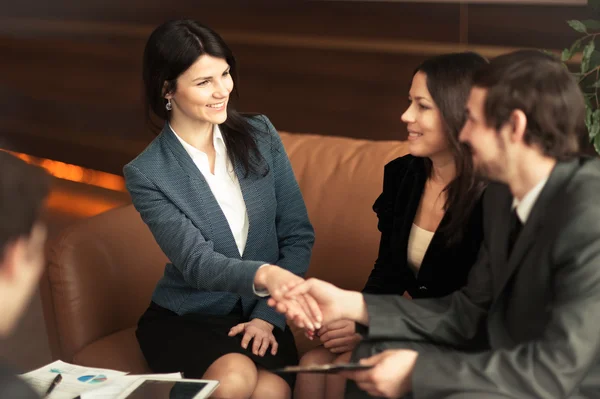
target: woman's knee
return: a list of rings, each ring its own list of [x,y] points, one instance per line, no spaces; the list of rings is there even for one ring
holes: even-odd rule
[[[291,398],[291,389],[288,383],[280,376],[265,370],[258,370],[258,377],[256,387],[250,399],[287,399]]]
[[[295,388],[294,397],[300,399],[325,399],[325,375],[322,374],[301,373],[297,375]],[[322,346],[308,352],[301,357],[300,364],[302,366],[306,366],[331,363],[336,356]]]
[[[249,398],[256,387],[258,379],[258,371],[253,361],[248,357],[241,354],[233,353],[222,356],[213,362],[204,374],[202,378],[207,379],[219,380],[220,384],[216,392],[217,396],[225,398]]]
[[[304,354],[300,360],[299,364],[303,366],[317,364],[324,364],[331,363],[335,359],[336,355],[332,353],[324,347],[320,347],[313,349],[308,352]]]
[[[331,374],[326,376],[326,395],[328,399],[340,399],[344,397],[345,391],[346,379],[338,375],[334,374]],[[346,363],[350,362],[351,358],[352,352],[346,352],[336,357],[333,363],[337,364]]]
[[[352,352],[349,351],[341,354],[334,359],[333,362],[335,364],[341,364],[350,362],[351,358]]]

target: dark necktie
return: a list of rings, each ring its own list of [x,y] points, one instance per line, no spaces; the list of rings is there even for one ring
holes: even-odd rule
[[[516,211],[516,208],[513,208],[510,219],[510,228],[509,235],[507,252],[507,256],[510,256],[515,243],[521,230],[523,225]]]

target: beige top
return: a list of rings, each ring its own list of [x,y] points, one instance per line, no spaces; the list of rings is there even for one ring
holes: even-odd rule
[[[427,249],[433,237],[434,233],[420,227],[413,223],[410,233],[408,242],[407,255],[408,264],[415,274],[416,275],[418,273]]]

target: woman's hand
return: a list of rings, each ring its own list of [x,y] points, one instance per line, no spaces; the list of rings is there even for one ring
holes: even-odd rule
[[[273,299],[281,300],[286,291],[298,285],[302,284],[305,280],[287,270],[275,265],[265,265],[256,272],[254,283],[256,289],[266,289]],[[322,316],[319,307],[314,299],[309,295],[298,295],[287,302],[286,313],[289,318],[294,318],[297,325],[308,330],[315,330],[321,327]]]
[[[333,353],[337,354],[352,351],[356,345],[361,339],[360,335],[355,332],[356,325],[355,322],[348,320],[337,320],[326,325],[317,332],[326,349]]]
[[[274,327],[272,324],[260,319],[252,319],[251,321],[239,324],[231,328],[228,335],[232,337],[244,332],[244,335],[241,342],[241,346],[245,349],[247,348],[251,340],[253,341],[252,346],[252,354],[260,356],[264,356],[270,345],[271,347],[271,354],[273,355],[277,354],[278,344],[272,332]]]
[[[293,321],[296,326],[308,329],[303,319],[299,318],[296,303],[296,299],[300,296],[305,296],[313,301],[310,305],[311,310],[316,304],[316,309],[313,313],[319,312],[320,325],[343,319],[350,319],[366,325],[368,324],[368,315],[366,311],[366,304],[361,293],[343,290],[327,282],[313,278],[311,278],[300,284],[285,286],[280,290],[285,293],[279,297],[272,295],[268,302],[269,306],[273,307],[279,312],[286,315],[288,319]],[[313,330],[319,329],[319,326]]]

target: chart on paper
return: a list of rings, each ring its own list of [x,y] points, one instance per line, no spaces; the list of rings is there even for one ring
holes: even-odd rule
[[[28,383],[41,395],[45,393],[54,378],[60,373],[63,377],[61,382],[56,388],[51,395],[51,399],[71,399],[79,395],[114,385],[119,385],[122,383],[121,379],[126,373],[114,370],[106,369],[98,369],[75,365],[63,362],[60,360],[20,376]]]

